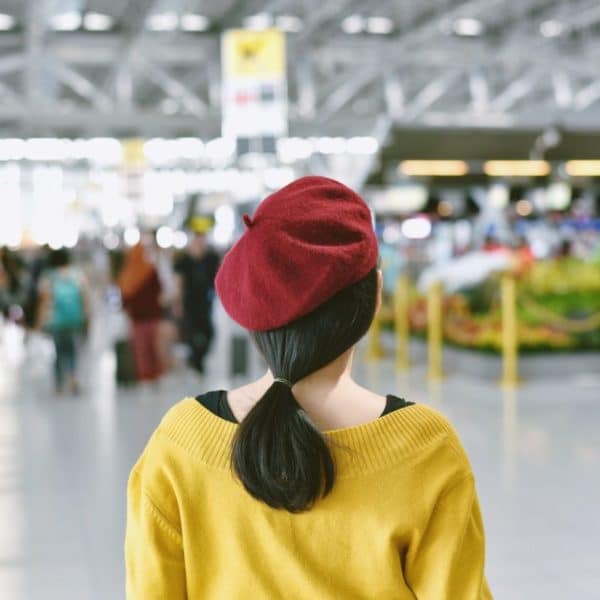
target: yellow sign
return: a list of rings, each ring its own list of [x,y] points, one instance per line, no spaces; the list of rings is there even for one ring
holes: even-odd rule
[[[138,138],[131,138],[122,140],[123,156],[123,163],[125,167],[140,167],[145,166],[146,162],[144,151],[144,139]]]
[[[285,72],[285,40],[284,35],[280,30],[270,29],[262,31],[244,30],[228,30],[224,35],[223,50],[225,71],[228,76],[247,77],[282,77]]]

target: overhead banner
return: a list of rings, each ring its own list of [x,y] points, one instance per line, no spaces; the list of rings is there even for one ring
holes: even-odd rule
[[[284,33],[274,28],[260,31],[238,29],[225,32],[222,39],[223,75],[223,111],[222,132],[224,137],[237,140],[238,152],[253,151],[273,151],[276,138],[287,135],[287,97],[285,43]]]

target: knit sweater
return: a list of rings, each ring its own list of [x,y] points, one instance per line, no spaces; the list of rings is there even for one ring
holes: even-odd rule
[[[128,600],[174,600],[185,599],[230,600],[409,600],[486,600],[492,598],[484,576],[484,532],[471,467],[454,429],[442,415],[425,405],[413,405],[363,425],[327,432],[338,474],[332,492],[304,513],[294,514],[272,508],[250,496],[233,476],[229,465],[231,444],[237,425],[216,416],[193,399],[184,399],[167,413],[131,472],[128,490],[128,520],[125,546]]]

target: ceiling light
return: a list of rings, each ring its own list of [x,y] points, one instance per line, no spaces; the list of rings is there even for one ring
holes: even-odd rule
[[[516,202],[516,212],[521,216],[525,217],[530,215],[533,211],[533,205],[529,200],[523,199]]]
[[[409,218],[402,222],[401,229],[402,233],[406,238],[413,239],[426,239],[430,234],[432,229],[431,222],[426,218],[422,216],[417,216],[419,217]]]
[[[368,136],[357,136],[349,139],[347,143],[347,151],[351,154],[374,154],[378,152],[379,148],[379,144],[376,138]]]
[[[354,14],[347,17],[342,21],[341,26],[343,31],[348,34],[355,34],[360,33],[364,30],[366,25],[365,20],[363,17],[357,14]]]
[[[490,187],[488,193],[487,201],[490,205],[490,206],[496,210],[500,210],[504,208],[508,205],[509,201],[509,190],[507,186],[502,184],[495,184]]]
[[[569,176],[576,177],[595,177],[600,176],[600,160],[571,160],[566,163],[565,168]]]
[[[247,17],[244,21],[244,26],[249,29],[253,29],[260,30],[267,29],[272,26],[273,22],[273,18],[271,14],[267,13],[260,13]]]
[[[175,13],[157,13],[149,16],[146,20],[146,26],[149,30],[162,32],[165,31],[173,31],[177,29],[179,21],[178,15]]]
[[[110,15],[99,13],[93,12],[89,12],[84,16],[83,23],[84,28],[89,31],[106,31],[111,29],[114,23],[114,19]]]
[[[81,27],[82,19],[81,13],[74,11],[63,13],[52,16],[50,20],[50,27],[56,31],[75,31]]]
[[[16,19],[12,15],[0,13],[0,31],[8,31],[14,27],[16,23]]]
[[[400,172],[404,175],[411,176],[462,176],[467,174],[469,170],[467,162],[458,160],[408,160],[402,162],[399,167]]]
[[[456,35],[463,36],[470,36],[468,37],[478,36],[482,34],[484,29],[482,22],[480,20],[472,18],[459,18],[454,21],[453,26],[453,30]]]
[[[454,210],[453,206],[450,202],[446,200],[442,200],[439,204],[437,209],[438,214],[442,217],[447,217],[451,216]]]
[[[193,14],[189,13],[181,16],[180,21],[180,26],[183,31],[194,32],[199,32],[208,30],[210,26],[210,20],[206,16],[198,14]]]
[[[369,17],[367,20],[367,24],[366,28],[369,33],[376,34],[386,35],[392,32],[394,28],[394,23],[391,18],[383,17]]]
[[[489,176],[509,177],[528,176],[545,176],[549,174],[551,169],[548,161],[538,160],[519,160],[515,161],[505,160],[492,160],[484,163],[484,173]]]
[[[281,15],[276,18],[276,26],[281,30],[287,32],[296,33],[302,30],[303,25],[302,21],[299,17],[291,15]]]
[[[559,21],[555,20],[548,20],[540,23],[540,32],[543,37],[549,38],[556,37],[560,36],[563,32],[564,28],[563,24]]]

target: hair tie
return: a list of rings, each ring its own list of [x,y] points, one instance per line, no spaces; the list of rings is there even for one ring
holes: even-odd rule
[[[284,378],[280,377],[275,377],[273,382],[277,382],[282,383],[290,388],[291,388],[293,384],[288,380]]]

